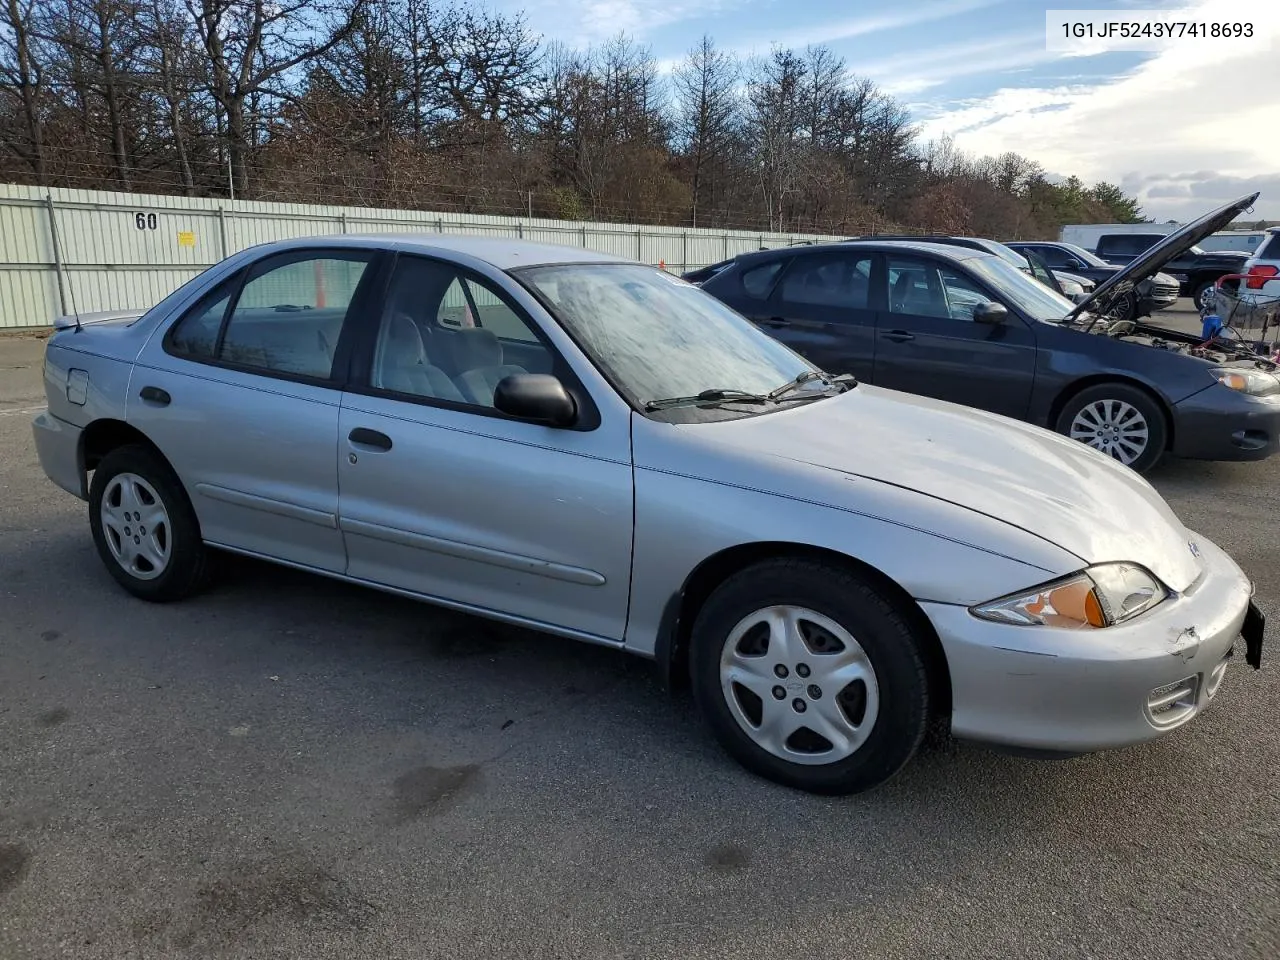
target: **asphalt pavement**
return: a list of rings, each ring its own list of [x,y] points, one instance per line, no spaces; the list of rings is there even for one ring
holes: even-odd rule
[[[814,798],[750,777],[715,746],[685,695],[667,696],[639,661],[255,562],[235,561],[214,590],[186,603],[156,607],[131,599],[114,584],[93,551],[84,506],[41,475],[30,434],[31,409],[40,406],[40,340],[0,338],[0,959],[119,958],[682,958],[1207,958],[1273,960],[1280,955],[1280,638],[1274,627],[1260,673],[1235,665],[1212,707],[1187,727],[1143,747],[1054,762],[1018,759],[954,742],[931,748],[881,790],[845,799]],[[1166,461],[1151,478],[1189,525],[1223,545],[1255,579],[1263,611],[1280,624],[1280,458],[1256,465]]]

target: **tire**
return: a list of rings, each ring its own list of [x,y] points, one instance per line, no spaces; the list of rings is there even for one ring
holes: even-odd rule
[[[195,513],[178,477],[157,453],[143,445],[129,445],[113,450],[105,456],[94,471],[89,497],[90,527],[99,556],[117,582],[136,597],[153,602],[168,602],[186,598],[206,586],[211,567],[209,552],[204,545]]]
[[[1198,284],[1194,287],[1192,296],[1194,305],[1197,311],[1202,310],[1204,306],[1202,299],[1206,291],[1213,288],[1215,285],[1214,281],[1205,281]]]
[[[1146,473],[1159,462],[1167,446],[1168,426],[1165,414],[1159,403],[1143,390],[1125,383],[1113,382],[1088,387],[1071,397],[1064,406],[1055,425],[1056,431],[1068,437],[1086,443],[1140,473]]]
[[[730,577],[710,595],[694,622],[690,650],[690,671],[695,700],[720,745],[748,770],[766,779],[811,793],[834,795],[857,793],[884,783],[908,763],[922,742],[930,722],[930,685],[919,643],[902,611],[863,577],[836,565],[794,557],[759,563]]]

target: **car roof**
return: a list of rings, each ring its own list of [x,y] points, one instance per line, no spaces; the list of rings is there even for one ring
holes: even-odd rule
[[[310,236],[266,243],[253,248],[257,254],[316,246],[368,248],[451,255],[478,260],[503,270],[529,266],[571,263],[612,263],[635,264],[636,260],[573,246],[538,242],[506,237],[488,237],[420,232],[390,232]]]
[[[958,260],[981,259],[1002,259],[988,250],[941,243],[909,240],[844,240],[804,247],[786,247],[740,254],[735,258],[737,263],[747,265],[782,257],[812,256],[827,252],[836,252],[845,247],[869,248],[878,252],[890,252],[908,250]]]
[[[845,240],[842,245],[859,246],[881,246],[891,250],[909,249],[932,254],[941,254],[954,259],[994,258],[999,259],[996,254],[984,248],[953,243],[937,240],[895,239]]]

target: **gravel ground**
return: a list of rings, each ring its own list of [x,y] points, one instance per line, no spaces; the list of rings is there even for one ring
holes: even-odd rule
[[[703,730],[687,697],[665,695],[639,661],[248,561],[238,562],[214,591],[184,604],[159,607],[132,600],[115,586],[93,552],[83,504],[55,489],[39,472],[26,410],[39,404],[40,341],[0,338],[0,905],[0,959],[118,958],[587,957],[1141,958],[1169,956],[1271,960],[1280,955],[1280,660],[1275,638],[1261,673],[1234,667],[1214,707],[1186,728],[1146,746],[1055,763],[1018,759],[955,743],[931,749],[883,789],[848,799],[816,799],[754,779],[724,756]],[[1152,479],[1191,526],[1221,543],[1256,579],[1263,609],[1280,621],[1280,459],[1260,464],[1165,463]]]

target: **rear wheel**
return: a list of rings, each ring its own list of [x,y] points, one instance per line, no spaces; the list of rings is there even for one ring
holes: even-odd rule
[[[1141,473],[1148,471],[1160,460],[1165,448],[1168,434],[1164,413],[1150,396],[1138,388],[1122,383],[1104,383],[1082,390],[1066,403],[1056,423],[1057,432],[1087,444]]]
[[[846,794],[869,789],[889,779],[912,758],[929,724],[929,687],[919,643],[901,610],[863,578],[838,566],[798,558],[762,562],[729,578],[709,598],[694,623],[690,664],[695,698],[720,744],[749,770],[771,780],[813,793]]]
[[[1209,298],[1209,292],[1213,290],[1215,286],[1214,281],[1204,281],[1197,285],[1193,291],[1193,299],[1195,307],[1199,311],[1204,309]]]
[[[132,445],[114,449],[103,458],[94,472],[89,500],[91,530],[99,555],[113,577],[129,592],[148,601],[163,602],[180,599],[198,591],[206,582],[210,568],[208,552],[203,543],[195,513],[178,478],[160,456],[144,445]]]

